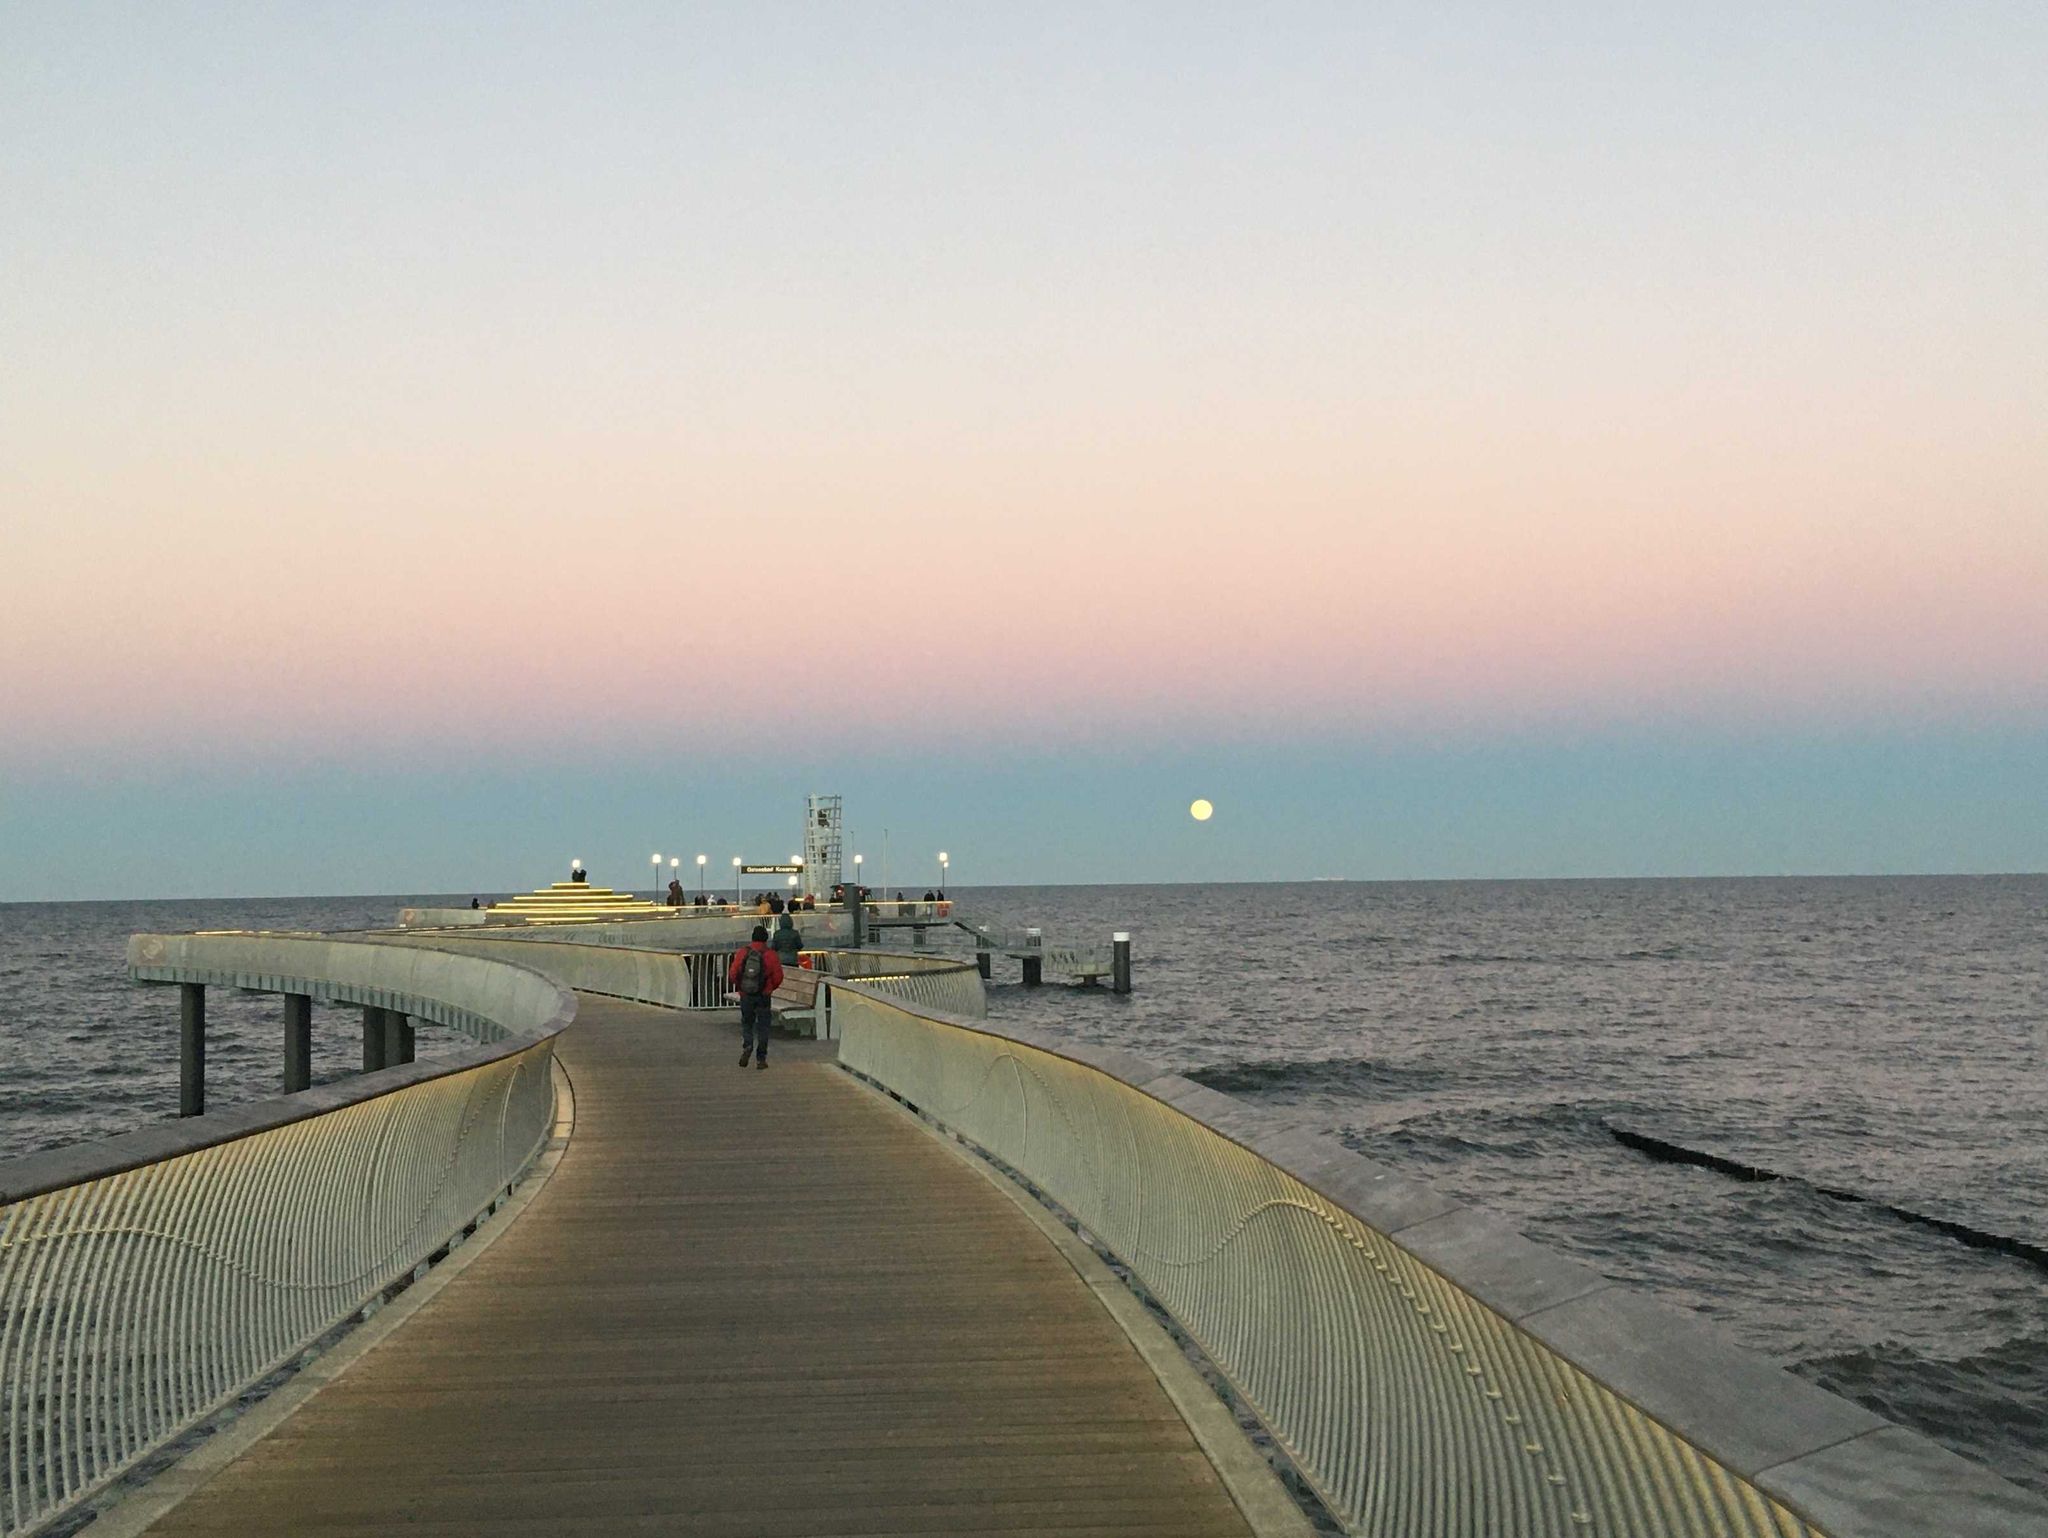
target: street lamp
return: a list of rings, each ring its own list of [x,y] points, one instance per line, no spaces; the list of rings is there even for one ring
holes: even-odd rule
[[[801,855],[793,855],[790,862],[797,867],[797,875],[791,878],[790,885],[794,887],[799,886],[804,873],[805,861]]]
[[[700,896],[704,895],[705,889],[705,869],[708,857],[701,853],[695,857],[700,877]]]
[[[731,861],[734,870],[735,890],[735,906],[739,906],[741,890],[740,886],[742,857],[734,856]]]
[[[671,871],[671,885],[677,888],[678,892],[680,894],[679,877],[680,857],[671,857],[669,862]],[[676,904],[680,907],[680,895],[679,895]]]
[[[658,887],[659,869],[663,858],[659,852],[654,852],[650,858],[654,873],[652,878]]]
[[[941,872],[939,887],[942,894],[946,886],[949,863],[949,854],[945,851],[939,851],[937,857]]]
[[[584,880],[584,867],[580,857],[572,857],[571,866],[572,866],[571,881],[577,882]]]
[[[860,888],[861,869],[864,859],[862,854],[856,853],[853,857],[855,868],[855,874],[854,893],[848,894],[850,902],[857,902]]]

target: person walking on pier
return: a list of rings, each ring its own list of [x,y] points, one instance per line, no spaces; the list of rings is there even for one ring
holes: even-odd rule
[[[728,969],[728,986],[739,997],[743,1046],[739,1065],[744,1068],[752,1056],[758,1069],[766,1069],[767,1063],[772,994],[783,981],[783,968],[779,957],[768,945],[768,930],[757,924],[748,943],[735,952]]]

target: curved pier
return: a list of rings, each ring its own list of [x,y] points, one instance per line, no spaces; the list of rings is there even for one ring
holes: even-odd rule
[[[739,1070],[730,1032],[646,1006],[589,998],[559,1054],[575,1086],[577,1128],[555,1173],[514,1225],[409,1323],[152,1529],[166,1535],[264,1532],[287,1510],[304,1529],[337,1534],[410,1530],[612,1534],[637,1530],[768,1535],[1000,1531],[1246,1534],[1245,1521],[1151,1373],[1068,1265],[1018,1210],[903,1116],[886,1114],[814,1044],[778,1042],[769,1071]]]
[[[344,1303],[344,1291],[248,1346],[244,1278],[289,1297],[314,1273],[371,1300],[473,1206],[421,1193],[504,1189],[547,1133],[530,1092],[499,1096],[495,1141],[407,1096],[495,1064],[555,1050],[576,1080],[577,1133],[522,1216],[425,1292],[411,1317],[225,1469],[188,1467],[131,1505],[166,1533],[268,1530],[286,1510],[307,1530],[815,1532],[1303,1532],[1303,1520],[1204,1391],[1186,1391],[1187,1364],[1078,1244],[1015,1193],[1052,1203],[1200,1353],[1345,1531],[1394,1538],[2031,1538],[2048,1534],[2048,1504],[1883,1419],[1728,1346],[1709,1330],[1340,1145],[1126,1055],[987,1024],[970,965],[867,957],[814,977],[822,1040],[778,1045],[770,1070],[738,1069],[730,1029],[679,1003],[681,956],[530,941],[324,942],[299,936],[137,937],[134,975],[193,986],[212,981],[420,1014],[504,1036],[482,1059],[399,1066],[266,1104],[0,1169],[0,1398],[13,1492],[0,1532],[29,1532],[80,1501],[145,1444],[103,1447],[109,1424],[170,1436],[258,1379]],[[147,1267],[166,1214],[187,1225],[171,1253],[198,1256],[166,1294]],[[362,1232],[362,1258],[327,1264],[335,1235]],[[165,1514],[149,1495],[192,1491]],[[639,989],[668,1007],[600,995]]]

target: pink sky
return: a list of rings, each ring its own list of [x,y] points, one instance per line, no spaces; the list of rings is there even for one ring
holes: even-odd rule
[[[1933,10],[1841,31],[1662,18],[1609,40],[1318,17],[1253,49],[1224,21],[1166,35],[1086,18],[794,40],[775,27],[612,18],[566,38],[512,26],[479,64],[473,34],[273,19],[227,50],[196,15],[112,37],[54,15],[20,27],[0,117],[0,271],[0,489],[8,599],[0,608],[0,764],[112,751],[328,754],[430,741],[519,752],[569,721],[600,745],[724,732],[729,682],[788,675],[753,708],[783,730],[837,708],[907,740],[1188,739],[1295,727],[1420,735],[1634,720],[2037,719],[2048,706],[2048,268],[2038,187],[2048,181],[2038,16],[1942,22]]]

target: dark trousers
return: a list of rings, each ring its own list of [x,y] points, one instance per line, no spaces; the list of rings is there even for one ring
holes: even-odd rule
[[[755,1052],[760,1060],[765,1061],[768,1049],[771,1014],[770,996],[766,994],[741,995],[739,1000],[744,1050]]]

